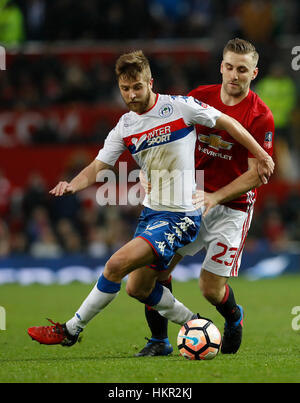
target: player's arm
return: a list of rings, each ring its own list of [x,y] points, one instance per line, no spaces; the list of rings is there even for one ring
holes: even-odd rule
[[[177,103],[181,110],[186,124],[200,124],[208,127],[226,131],[237,141],[247,149],[258,161],[257,170],[262,182],[267,183],[269,178],[273,172],[274,168],[274,162],[267,152],[263,149],[255,139],[238,121],[210,106],[205,104],[198,100],[192,97],[177,97]]]
[[[73,194],[88,187],[96,182],[97,176],[99,172],[105,169],[111,169],[111,166],[99,160],[95,159],[93,162],[86,167],[76,176],[69,182],[65,181],[61,181],[52,189],[51,189],[49,193],[55,196],[62,196],[68,194]]]
[[[205,208],[203,216],[207,215],[210,209],[217,205],[236,199],[250,190],[251,190],[262,185],[257,169],[258,161],[254,158],[248,158],[248,170],[244,173],[225,186],[212,193],[198,191],[194,199],[193,203],[198,206],[204,206]]]
[[[258,143],[244,127],[236,120],[226,114],[222,114],[216,121],[215,128],[219,130],[224,130],[226,131],[241,144],[250,151],[251,154],[256,157],[257,161],[257,170],[262,183],[266,184],[269,178],[273,172],[275,165],[273,159],[269,155]]]
[[[125,146],[120,133],[122,125],[122,117],[116,126],[111,130],[106,139],[103,147],[99,152],[95,160],[81,171],[70,183],[65,181],[59,182],[49,193],[55,196],[62,196],[68,194],[73,194],[88,187],[96,182],[98,173],[103,170],[112,169],[119,157],[125,149]]]

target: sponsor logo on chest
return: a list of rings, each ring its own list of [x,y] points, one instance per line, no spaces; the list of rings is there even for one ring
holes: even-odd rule
[[[232,148],[233,144],[222,139],[223,138],[219,135],[212,134],[210,135],[199,134],[198,136],[198,140],[203,143],[208,144],[210,147],[215,149],[218,150],[220,149],[229,150]]]
[[[198,134],[198,138],[200,145],[199,143],[198,149],[202,152],[209,156],[221,158],[227,160],[231,160],[232,156],[227,154],[223,154],[222,150],[226,150],[227,151],[231,150],[234,144],[230,142],[223,140],[221,136],[219,135],[214,134],[206,135],[202,134]],[[209,147],[202,147],[201,143],[206,145]]]
[[[153,146],[164,144],[177,140],[189,134],[193,128],[192,126],[188,127],[184,123],[183,119],[179,119],[174,121],[169,122],[166,124],[158,126],[144,132],[140,133],[130,136],[124,138],[124,142],[131,152],[135,153]]]
[[[143,134],[140,138],[134,136],[131,140],[132,143],[135,147],[136,151],[138,151],[140,147],[145,141],[147,142],[147,146],[150,146],[156,144],[168,142],[170,140],[171,130],[171,126],[163,126]]]

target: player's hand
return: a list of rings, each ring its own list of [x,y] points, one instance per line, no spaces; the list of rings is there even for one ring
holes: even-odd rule
[[[275,164],[273,160],[270,156],[267,156],[265,159],[258,161],[257,168],[258,174],[262,183],[265,184],[267,184],[269,179],[272,174],[274,170]]]
[[[205,217],[211,209],[217,205],[218,203],[214,193],[209,193],[205,192],[202,190],[196,190],[196,192],[193,196],[193,203],[196,208],[197,209],[202,208],[203,212],[202,217]]]
[[[146,193],[147,194],[149,194],[151,191],[151,183],[146,180],[146,177],[143,170],[140,170],[139,177],[140,182]]]
[[[55,187],[49,191],[49,194],[56,196],[61,196],[69,194],[74,194],[75,192],[74,188],[69,183],[65,181],[60,181]]]

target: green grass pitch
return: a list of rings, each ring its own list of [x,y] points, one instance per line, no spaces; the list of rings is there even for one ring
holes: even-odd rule
[[[245,307],[244,336],[240,351],[235,355],[219,355],[211,361],[189,361],[179,356],[176,347],[176,337],[180,326],[173,324],[169,324],[169,337],[174,349],[172,356],[166,357],[137,358],[133,356],[145,343],[144,336],[150,336],[144,320],[143,305],[127,296],[124,285],[118,297],[88,325],[83,334],[82,342],[70,348],[41,345],[31,340],[26,331],[30,326],[47,324],[46,317],[62,322],[70,318],[93,286],[75,283],[65,286],[56,285],[48,286],[37,285],[23,286],[13,284],[0,286],[0,305],[6,309],[6,330],[0,330],[0,383],[78,382],[123,383],[204,383],[255,382],[263,383],[300,382],[300,331],[293,330],[292,321],[295,317],[292,313],[293,306],[300,306],[300,276],[293,275],[251,282],[241,277],[230,282],[235,291],[237,301]],[[185,283],[174,282],[173,289],[175,295],[193,310],[211,318],[222,332],[224,322],[215,309],[206,302],[201,295],[196,280]]]

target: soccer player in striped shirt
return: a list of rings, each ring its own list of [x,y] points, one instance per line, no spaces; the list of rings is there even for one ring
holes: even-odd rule
[[[238,275],[242,254],[252,217],[258,188],[262,183],[257,172],[257,160],[247,149],[230,137],[226,130],[219,130],[198,125],[195,155],[195,165],[197,170],[204,170],[204,183],[206,211],[196,241],[179,250],[172,262],[170,272],[185,255],[194,255],[204,247],[206,251],[199,280],[200,290],[209,303],[213,304],[225,320],[225,325],[221,351],[226,354],[238,352],[242,339],[243,317],[243,307],[236,303],[233,291],[227,280]],[[223,60],[221,64],[222,83],[215,85],[202,85],[188,93],[200,101],[208,104],[239,121],[252,135],[268,154],[272,156],[274,133],[274,121],[271,111],[249,87],[258,74],[258,54],[254,46],[247,41],[236,38],[228,42],[223,51]],[[167,321],[156,312],[147,307],[145,313],[152,334],[151,338],[138,355],[167,355],[173,351],[168,339]],[[171,289],[171,278],[166,272],[161,275],[161,283]],[[139,275],[135,271],[134,276]]]
[[[166,318],[180,325],[199,315],[192,312],[174,297],[168,288],[156,281],[161,272],[168,271],[170,262],[177,250],[195,240],[199,231],[202,215],[193,207],[192,197],[195,186],[195,172],[194,151],[196,139],[196,124],[227,131],[258,158],[262,177],[266,180],[275,168],[272,159],[242,126],[237,121],[215,109],[194,99],[193,97],[162,95],[154,93],[152,89],[153,81],[148,61],[141,50],[120,56],[116,64],[116,71],[121,94],[130,111],[122,116],[116,126],[109,134],[103,147],[94,161],[80,172],[70,183],[61,181],[49,192],[56,197],[77,192],[95,183],[98,173],[113,166],[126,148],[152,183],[152,192],[144,199],[144,206],[134,238],[113,254],[106,264],[103,273],[90,293],[70,320],[62,324],[53,322],[53,326],[40,326],[29,328],[28,333],[33,339],[43,344],[59,344],[70,346],[76,343],[81,332],[90,321],[109,304],[113,301],[120,291],[122,278],[140,268],[147,265],[147,274],[141,278],[131,278],[130,287],[126,287],[128,294],[160,312]],[[154,173],[159,175],[155,182]],[[178,194],[183,195],[177,199]]]

